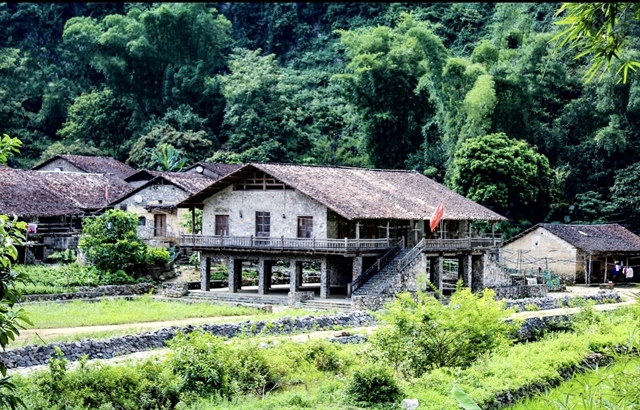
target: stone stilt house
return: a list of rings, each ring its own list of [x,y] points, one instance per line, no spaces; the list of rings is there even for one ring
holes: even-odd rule
[[[540,223],[507,240],[500,252],[501,262],[509,268],[521,271],[536,272],[539,268],[544,271],[549,270],[560,277],[563,282],[568,284],[605,282],[612,279],[611,268],[617,263],[634,268],[634,277],[628,281],[640,282],[640,237],[618,224],[598,224],[588,225]]]
[[[383,170],[336,167],[248,163],[179,203],[178,208],[203,208],[203,232],[199,235],[180,235],[180,245],[200,252],[202,289],[209,290],[211,259],[227,260],[229,272],[229,292],[237,292],[242,286],[242,261],[252,260],[258,263],[258,295],[270,292],[273,263],[287,259],[290,266],[290,297],[301,291],[302,262],[316,262],[320,267],[319,298],[327,298],[336,290],[354,299],[371,300],[399,291],[415,289],[417,271],[430,272],[430,280],[443,289],[443,265],[445,258],[458,259],[458,277],[462,278],[466,286],[480,288],[484,286],[483,275],[491,253],[495,253],[502,242],[498,234],[479,232],[473,222],[482,221],[492,224],[505,218],[414,171]],[[434,233],[430,228],[430,220],[439,204],[444,204],[444,214]]]

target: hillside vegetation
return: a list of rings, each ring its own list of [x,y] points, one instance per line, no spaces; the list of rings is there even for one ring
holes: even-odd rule
[[[640,182],[640,82],[632,69],[626,82],[620,82],[615,67],[588,82],[589,62],[570,47],[560,47],[552,38],[564,28],[557,24],[559,3],[7,3],[0,4],[0,120],[4,133],[23,141],[22,153],[9,165],[26,169],[58,153],[111,155],[138,168],[151,167],[156,146],[169,142],[188,161],[206,160],[233,163],[253,161],[335,165],[417,170],[511,219],[511,229],[517,231],[537,222],[617,222],[639,232]],[[624,27],[628,52],[634,54],[638,25],[633,19]]]

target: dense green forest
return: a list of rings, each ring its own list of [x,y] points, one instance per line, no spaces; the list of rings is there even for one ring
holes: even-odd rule
[[[21,154],[9,165],[26,168],[59,153],[111,155],[138,168],[150,167],[156,146],[168,142],[189,161],[204,160],[235,163],[253,161],[356,166],[416,170],[501,213],[512,221],[512,229],[518,230],[537,222],[616,222],[640,232],[640,83],[632,71],[626,82],[620,82],[614,70],[587,82],[588,61],[575,58],[580,51],[555,45],[559,3],[0,3],[0,121],[3,132],[24,142]],[[634,45],[637,26],[628,25],[629,43]]]

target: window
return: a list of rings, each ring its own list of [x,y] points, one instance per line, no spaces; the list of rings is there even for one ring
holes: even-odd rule
[[[298,238],[313,238],[313,217],[309,216],[302,216],[298,218]]]
[[[138,226],[146,226],[146,217],[142,216],[141,215],[138,219]]]
[[[121,204],[120,205],[120,210],[126,211],[127,209],[127,204],[125,203]]]
[[[229,234],[229,216],[227,215],[215,215],[215,235],[223,235],[228,236]]]
[[[256,212],[256,237],[270,237],[270,212]]]
[[[158,214],[154,215],[154,236],[166,236],[166,215],[162,214]]]

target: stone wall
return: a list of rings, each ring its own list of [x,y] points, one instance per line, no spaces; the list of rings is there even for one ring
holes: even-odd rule
[[[65,358],[71,361],[78,360],[85,355],[90,359],[109,358],[141,351],[164,347],[166,342],[176,336],[178,332],[189,333],[199,329],[217,336],[230,338],[242,335],[256,335],[262,332],[266,334],[287,334],[300,331],[327,330],[339,327],[353,327],[370,326],[375,324],[375,320],[370,314],[363,312],[349,312],[324,316],[286,317],[272,321],[248,321],[238,324],[209,324],[197,326],[190,325],[182,328],[175,327],[167,328],[152,332],[148,332],[103,340],[92,340],[86,339],[76,342],[59,342],[43,346],[29,346],[0,352],[0,358],[9,369],[47,364],[50,358],[54,357],[56,346],[61,350]]]
[[[546,297],[548,293],[548,287],[545,283],[540,285],[532,285],[510,286],[503,286],[492,288],[495,292],[496,299],[511,299],[534,298]]]
[[[166,235],[162,237],[155,237],[155,226],[154,213],[148,211],[145,207],[149,205],[174,205],[180,202],[188,196],[185,191],[173,185],[151,185],[134,194],[112,205],[119,210],[121,205],[125,205],[127,211],[134,212],[140,217],[145,217],[144,225],[137,226],[137,235],[146,242],[153,246],[157,246],[167,241],[173,242],[177,244],[180,230],[185,230],[179,226],[179,222],[182,221],[183,215],[188,214],[189,210],[184,208],[176,209],[170,212],[163,212],[166,216]],[[141,202],[134,201],[139,195]]]
[[[151,292],[155,293],[157,289],[153,283],[140,283],[139,284],[123,285],[106,285],[94,287],[78,287],[76,292],[72,293],[50,294],[45,294],[23,295],[23,301],[53,301],[79,299],[89,299],[98,298],[106,296],[119,296],[142,295]]]
[[[298,216],[313,216],[313,236],[319,238],[327,238],[327,208],[323,205],[298,191],[290,189],[278,190],[260,190],[234,191],[232,184],[206,200],[203,211],[203,235],[215,235],[215,215],[229,215],[229,236],[250,236],[256,234],[256,212],[270,212],[270,237],[297,238]]]
[[[562,279],[563,283],[570,284],[575,283],[576,272],[585,270],[583,266],[577,264],[577,251],[575,247],[542,227],[539,227],[519,238],[503,246],[502,252],[507,267],[515,269],[519,267],[529,272],[533,271],[537,272],[539,266],[546,270],[546,266],[544,262],[545,258],[547,258],[549,268],[553,274],[557,275]],[[523,257],[518,266],[518,251],[523,250]],[[576,261],[576,263],[566,263],[567,260]]]
[[[56,168],[60,168],[63,170],[60,172],[67,172],[84,173],[86,172],[72,164],[68,161],[62,158],[58,158],[54,160],[38,169],[38,171],[56,171]]]

